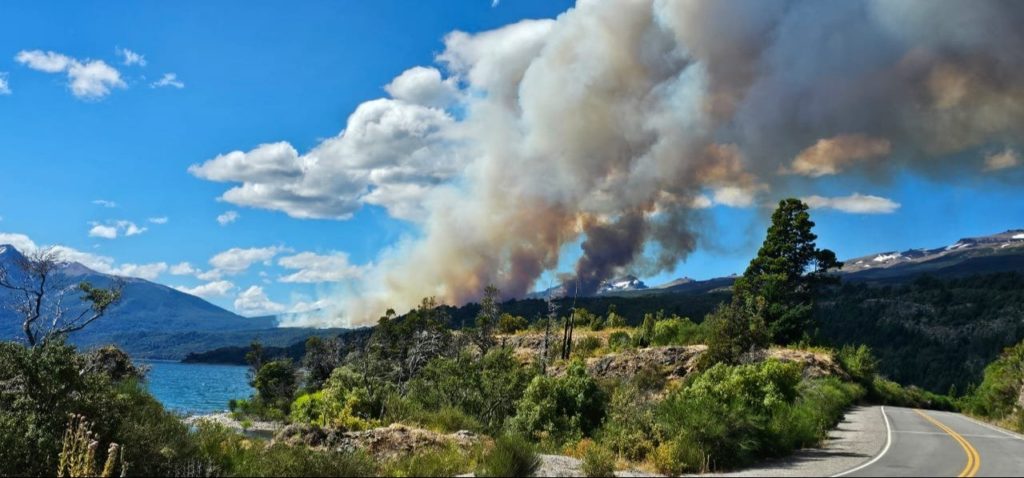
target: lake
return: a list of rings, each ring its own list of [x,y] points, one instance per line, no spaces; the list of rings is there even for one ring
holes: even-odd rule
[[[247,367],[230,365],[190,364],[169,361],[137,360],[139,364],[149,367],[146,383],[149,390],[167,409],[184,414],[202,414],[226,411],[228,407],[228,401],[233,398],[248,398],[253,392],[247,381]]]

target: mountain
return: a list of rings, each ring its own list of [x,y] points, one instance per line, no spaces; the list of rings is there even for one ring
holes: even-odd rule
[[[123,299],[103,317],[82,330],[71,335],[69,340],[79,346],[86,347],[110,343],[118,344],[129,353],[138,357],[180,359],[189,352],[205,350],[222,346],[246,344],[255,337],[268,343],[284,345],[314,333],[331,333],[309,329],[278,329],[276,318],[272,316],[248,318],[233,313],[195,296],[144,279],[114,276],[97,272],[77,262],[68,262],[61,265],[57,272],[58,278],[72,284],[87,281],[98,287],[109,287],[118,279],[124,282]],[[6,289],[0,291],[0,320],[0,340],[23,340],[19,317],[10,307],[17,299],[16,293]],[[0,245],[0,264],[16,275],[20,271],[19,261],[25,256],[11,245]]]
[[[846,260],[841,272],[844,276],[844,280],[857,281],[896,281],[925,274],[940,277],[958,277],[976,274],[1000,272],[1024,271],[1024,230],[1017,229],[982,237],[964,238],[948,246],[931,249],[913,249],[900,252],[890,251]]]

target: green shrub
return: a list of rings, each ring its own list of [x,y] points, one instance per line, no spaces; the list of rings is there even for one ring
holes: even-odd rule
[[[493,433],[499,431],[508,417],[516,412],[516,403],[523,395],[524,391],[537,371],[534,366],[523,366],[515,357],[510,348],[496,348],[487,353],[482,359],[477,359],[467,353],[455,358],[438,358],[427,364],[409,384],[407,396],[420,411],[413,411],[423,417],[422,411],[440,411],[448,409],[448,416],[454,415],[453,410],[460,410],[463,416],[471,417],[476,431],[481,429]]]
[[[218,425],[202,424],[194,434],[200,450],[202,474],[212,476],[222,475],[237,476],[376,476],[376,468],[372,459],[362,452],[319,451],[305,447],[280,444],[270,445],[261,440],[248,439]],[[171,475],[183,473],[180,469]]]
[[[798,385],[801,379],[801,367],[797,364],[769,360],[761,363],[735,366],[719,364],[698,375],[684,387],[671,393],[658,407],[657,419],[664,435],[673,437],[670,443],[658,451],[661,468],[674,473],[685,471],[708,472],[708,467],[727,468],[750,463],[757,458],[770,455],[778,449],[772,443],[777,437],[773,436],[772,419],[793,405],[798,396]]]
[[[521,330],[526,330],[529,326],[529,322],[524,317],[511,315],[507,313],[502,313],[499,319],[498,326],[498,332],[505,334],[511,334]]]
[[[474,470],[476,458],[480,453],[476,450],[467,451],[453,445],[439,449],[430,448],[418,450],[412,453],[383,464],[377,475],[401,477],[424,476],[429,477],[454,476],[470,472]]]
[[[914,386],[904,387],[897,383],[880,377],[875,376],[870,385],[868,392],[869,399],[874,403],[906,407],[935,409],[952,411],[957,409],[956,403],[950,397],[933,393]]]
[[[574,342],[572,352],[574,356],[585,358],[590,356],[602,346],[602,341],[599,337],[590,335],[591,336],[584,336]]]
[[[257,391],[257,399],[269,407],[277,409],[286,414],[297,388],[296,369],[290,359],[272,361],[264,364],[258,369],[252,381],[252,385]]]
[[[510,421],[511,429],[526,436],[546,437],[559,441],[567,441],[587,436],[599,426],[604,417],[606,398],[605,393],[587,373],[583,360],[575,359],[570,363],[565,375],[561,377],[537,376],[530,382],[517,406],[516,414]]]
[[[705,369],[719,363],[736,364],[744,353],[767,346],[769,342],[769,333],[764,320],[764,315],[767,305],[763,298],[757,297],[747,297],[743,299],[736,298],[730,303],[720,305],[715,311],[706,318],[704,324],[707,330],[707,351],[701,356],[701,368]]]
[[[583,454],[581,467],[585,476],[590,477],[609,477],[614,476],[615,466],[615,457],[613,453],[603,446],[595,444],[587,448]]]
[[[642,461],[653,451],[660,440],[661,433],[655,420],[654,407],[637,386],[632,383],[624,383],[614,389],[607,410],[607,418],[599,434],[599,442],[615,453],[632,461]]]
[[[628,332],[623,331],[617,331],[610,334],[608,338],[608,348],[614,351],[619,351],[627,349],[631,346],[632,340]]]
[[[1018,403],[1024,386],[1024,342],[1005,349],[999,358],[985,368],[983,380],[976,390],[965,399],[968,410],[972,413],[993,419],[1000,420],[1010,416],[1016,412],[1018,416],[1016,421],[1024,423],[1024,412],[1020,412]],[[1024,427],[1019,427],[1021,431]]]
[[[869,385],[874,378],[878,368],[879,363],[868,346],[864,345],[857,347],[846,345],[841,348],[837,354],[837,358],[843,368],[853,379],[862,384]]]
[[[476,475],[482,477],[524,477],[532,475],[540,464],[540,459],[533,444],[524,437],[515,435],[505,435],[496,440],[493,448],[483,456],[477,468]]]
[[[32,348],[9,342],[0,344],[0,393],[0,475],[18,475],[47,476],[56,474],[63,436],[70,413],[84,415],[92,424],[92,429],[103,441],[121,443],[132,474],[149,475],[164,475],[172,472],[175,466],[193,455],[194,448],[185,425],[174,415],[166,411],[140,384],[134,374],[114,373],[133,368],[129,364],[112,368],[90,366],[90,361],[73,347],[56,340],[51,340]],[[100,449],[96,456],[97,464],[106,461],[106,450]]]
[[[651,344],[660,346],[671,345],[689,345],[703,342],[705,338],[702,328],[698,325],[686,318],[673,317],[655,323]]]

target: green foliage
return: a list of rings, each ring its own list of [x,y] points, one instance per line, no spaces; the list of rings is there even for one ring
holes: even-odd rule
[[[797,199],[790,198],[781,201],[772,216],[772,221],[763,244],[743,275],[734,285],[734,300],[744,301],[751,297],[762,297],[766,305],[762,315],[773,343],[787,344],[800,339],[811,327],[814,296],[820,286],[838,281],[828,272],[842,266],[831,250],[817,248],[815,242],[817,236],[811,231],[815,224],[810,219],[807,205]]]
[[[418,450],[410,454],[383,464],[382,469],[378,472],[378,476],[405,477],[423,476],[428,477],[454,476],[473,471],[476,457],[480,453],[476,450],[466,451],[454,445],[439,449],[430,448]]]
[[[521,330],[527,329],[529,325],[528,321],[524,317],[512,315],[513,314],[503,313],[500,317],[498,323],[498,331],[503,334],[512,334]]]
[[[651,342],[652,345],[662,346],[669,345],[690,345],[704,342],[706,338],[705,336],[704,329],[687,318],[681,318],[673,315],[672,317],[659,321],[654,324],[653,336]]]
[[[602,347],[602,341],[598,336],[588,335],[575,340],[572,351],[573,356],[583,358],[588,357]]]
[[[64,429],[70,414],[87,416],[92,424],[91,430],[106,443],[113,442],[125,445],[124,458],[130,465],[133,474],[162,475],[170,473],[181,460],[191,454],[194,448],[185,425],[150,396],[135,378],[119,374],[119,380],[108,375],[100,368],[89,366],[89,360],[58,340],[52,340],[31,349],[14,343],[0,343],[0,396],[0,475],[52,475],[58,471],[58,459],[62,446]],[[96,463],[105,463],[107,450],[100,448],[95,456]]]
[[[218,425],[201,424],[194,436],[199,452],[190,466],[178,468],[175,472],[166,475],[182,475],[184,470],[199,468],[198,476],[298,476],[375,476],[377,472],[373,460],[362,452],[319,451],[299,446],[290,446],[282,444],[268,445],[264,441],[248,439]]]
[[[371,418],[377,410],[377,402],[373,400],[362,376],[347,367],[338,367],[331,374],[322,390],[301,395],[291,405],[291,421],[344,430],[364,430],[376,424]]]
[[[409,385],[408,399],[423,410],[459,410],[465,415],[471,417],[487,431],[494,432],[500,430],[506,419],[515,413],[517,400],[521,397],[536,372],[535,367],[525,367],[516,360],[510,348],[495,348],[479,360],[468,354],[463,354],[455,358],[440,357],[430,362]]]
[[[877,372],[879,363],[868,346],[862,345],[856,347],[848,345],[841,347],[837,355],[837,358],[843,368],[853,379],[862,384],[867,385],[871,384]]]
[[[261,365],[252,380],[252,385],[257,391],[256,399],[271,408],[287,413],[291,402],[297,389],[297,370],[289,358],[265,363]]]
[[[631,347],[632,340],[628,332],[622,331],[615,331],[610,334],[608,338],[608,347],[613,351],[620,351],[625,350]]]
[[[755,364],[732,366],[718,364],[693,378],[686,386],[671,393],[656,409],[657,423],[666,439],[655,452],[654,461],[662,471],[676,474],[689,471],[701,472],[745,465],[759,458],[785,454],[796,448],[816,444],[841,417],[842,410],[863,395],[863,388],[831,379],[801,384],[801,367],[797,364],[770,360]]]
[[[587,448],[584,452],[581,465],[582,470],[585,476],[590,477],[609,477],[614,476],[615,466],[615,457],[613,453],[601,445],[595,444]]]
[[[607,318],[606,316],[605,325],[610,328],[619,328],[627,326],[627,322],[625,317],[617,313],[617,307],[613,304],[608,307]]]
[[[324,339],[314,336],[307,339],[305,346],[305,354],[302,360],[302,364],[305,371],[305,385],[307,389],[314,390],[319,389],[330,376],[334,369],[342,365],[343,359],[341,346],[338,338]]]
[[[1024,413],[1020,401],[1024,394],[1024,341],[1015,346],[1007,348],[998,359],[987,366],[984,373],[984,378],[980,386],[966,399],[967,407],[972,413],[997,420],[1002,420],[1016,413],[1019,423]]]
[[[972,384],[981,384],[985,366],[995,360],[1003,350],[1024,340],[1024,276],[1019,273],[1001,273],[945,279],[924,276],[910,283],[887,286],[877,286],[861,283],[844,283],[841,287],[826,290],[819,300],[818,320],[821,339],[837,345],[869,345],[880,360],[879,371],[896,382],[917,385],[933,392],[946,393],[952,385],[963,392]]]
[[[707,350],[701,359],[703,369],[718,363],[736,364],[742,355],[753,350],[766,347],[770,337],[764,322],[765,300],[759,297],[747,297],[742,300],[735,300],[730,303],[720,305],[716,311],[705,319],[704,325],[707,331]]]
[[[483,456],[478,465],[476,476],[485,477],[522,477],[531,476],[540,464],[540,459],[533,444],[524,437],[513,435],[505,435],[496,439],[494,447]]]
[[[565,375],[561,377],[537,376],[530,382],[517,406],[516,414],[510,421],[511,429],[525,436],[545,438],[558,442],[562,442],[587,436],[599,426],[604,417],[606,398],[605,393],[587,373],[583,360],[575,359],[570,363]]]
[[[661,440],[661,432],[655,419],[654,406],[638,386],[625,382],[614,389],[607,410],[607,419],[599,435],[599,442],[613,452],[632,461],[642,461],[652,452]]]
[[[905,387],[893,381],[876,376],[868,389],[868,397],[871,402],[888,405],[917,408],[923,408],[939,410],[957,410],[957,405],[950,397],[931,392],[912,385]]]

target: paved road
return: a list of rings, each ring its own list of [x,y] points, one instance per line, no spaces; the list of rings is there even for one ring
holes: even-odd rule
[[[1024,437],[974,421],[960,414],[893,407],[882,407],[882,413],[887,422],[887,443],[879,454],[864,464],[835,476],[1024,476]]]

